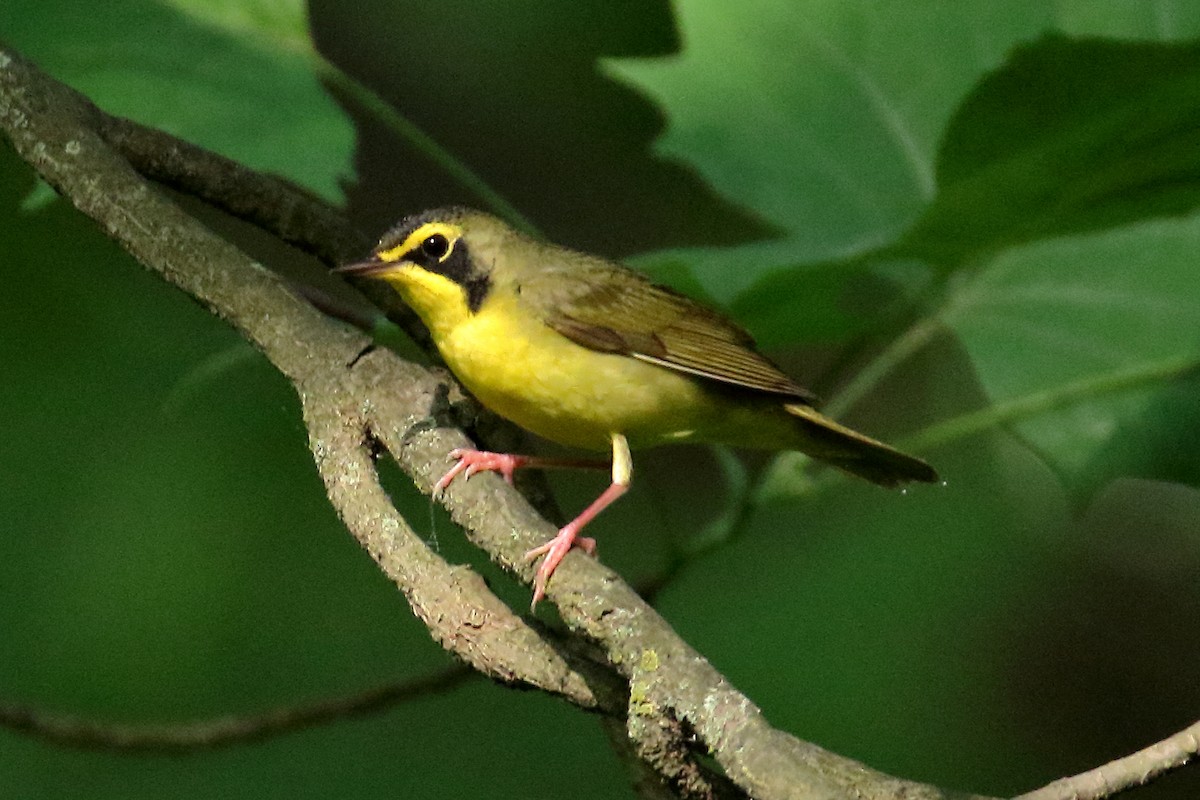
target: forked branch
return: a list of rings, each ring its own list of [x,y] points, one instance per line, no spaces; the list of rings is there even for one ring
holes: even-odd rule
[[[393,507],[379,483],[373,458],[379,442],[421,489],[428,491],[452,449],[469,444],[449,423],[446,411],[459,391],[438,374],[379,350],[358,358],[370,343],[360,334],[321,315],[260,265],[201,225],[149,183],[146,176],[186,189],[328,259],[344,257],[357,235],[310,198],[229,162],[209,176],[197,166],[217,162],[209,153],[104,115],[79,95],[48,78],[10,50],[0,47],[0,123],[18,153],[49,183],[147,267],[199,300],[253,343],[294,384],[300,396],[314,458],[332,502],[345,523],[403,594],[435,639],[481,673],[503,682],[538,688],[621,721],[637,755],[678,795],[688,797],[746,796],[814,800],[963,800],[970,797],[887,776],[770,727],[761,713],[616,575],[595,560],[569,554],[548,593],[574,637],[565,643],[503,604],[471,569],[450,565],[425,545]],[[555,530],[518,494],[493,475],[451,485],[443,500],[452,515],[493,559],[528,581],[533,568],[520,556]],[[697,754],[710,752],[732,785],[706,767]],[[237,187],[241,180],[256,188],[249,208]]]

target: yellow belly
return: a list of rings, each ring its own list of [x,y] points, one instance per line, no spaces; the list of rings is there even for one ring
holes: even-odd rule
[[[514,299],[497,299],[441,336],[438,346],[448,365],[473,394],[492,410],[540,436],[565,445],[607,451],[612,433],[623,433],[634,447],[699,438],[712,427],[719,406],[705,390],[685,375],[628,357],[591,351],[576,344],[516,309]]]

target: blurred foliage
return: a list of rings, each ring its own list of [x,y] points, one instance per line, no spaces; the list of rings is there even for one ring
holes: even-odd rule
[[[1007,795],[1121,755],[1195,720],[1200,691],[1186,670],[1200,658],[1200,475],[1194,455],[1200,448],[1200,270],[1200,9],[1189,3],[935,1],[893,6],[858,1],[745,2],[736,13],[714,0],[597,3],[487,2],[337,4],[317,0],[308,11],[320,55],[362,80],[560,241],[610,256],[632,256],[662,279],[731,307],[777,357],[856,425],[886,438],[922,443],[947,483],[893,494],[820,472],[795,456],[748,458],[749,476],[698,449],[641,454],[635,491],[597,523],[603,559],[632,581],[650,579],[693,548],[695,531],[729,540],[686,564],[659,598],[664,615],[780,726],[884,770],[957,788]],[[0,495],[7,533],[0,542],[0,698],[103,719],[160,722],[239,713],[322,697],[436,669],[446,659],[329,511],[308,455],[295,395],[261,358],[219,322],[134,264],[63,203],[51,201],[9,151],[0,151],[0,260],[9,279],[0,297]],[[412,209],[480,199],[338,89],[322,94],[297,3],[124,0],[101,15],[65,0],[0,3],[3,37],[102,105],[346,201],[363,229],[379,230]],[[0,795],[135,797],[630,796],[625,777],[594,722],[554,701],[480,684],[378,715],[221,752],[175,757],[76,752],[0,731]],[[395,474],[388,481],[398,506],[454,560],[480,560],[442,516]],[[1200,790],[1195,769],[1142,792],[1147,799],[1192,798]],[[600,486],[594,477],[554,476],[565,508],[584,504]],[[523,604],[524,591],[484,565],[498,589]]]
[[[93,6],[68,0],[6,0],[0,8],[0,29],[7,40],[57,78],[78,89],[107,111],[154,126],[265,171],[278,173],[336,202],[344,199],[339,183],[348,177],[354,141],[352,124],[323,89],[314,71],[316,53],[308,36],[303,4],[297,1],[256,3],[213,0],[113,0],[98,14]]]

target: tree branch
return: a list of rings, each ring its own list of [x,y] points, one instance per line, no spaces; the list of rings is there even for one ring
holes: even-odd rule
[[[353,532],[415,606],[435,637],[484,674],[505,682],[522,679],[586,708],[598,708],[598,697],[571,664],[578,661],[594,683],[612,689],[616,684],[521,619],[496,598],[470,570],[452,566],[431,551],[395,511],[378,483],[361,411],[371,406],[370,395],[391,393],[413,404],[397,410],[389,422],[427,417],[429,399],[448,391],[439,375],[382,353],[348,367],[370,343],[361,335],[333,322],[294,295],[272,274],[208,230],[147,183],[94,132],[100,113],[80,95],[48,78],[11,50],[0,49],[0,121],[15,149],[47,181],[136,258],[233,325],[297,386],[310,427],[311,443],[326,484],[339,490],[348,485],[358,486],[358,497],[334,493]],[[438,598],[457,601],[458,615],[440,614],[431,603]],[[465,441],[459,432],[447,430],[440,433],[460,447]],[[452,444],[438,456],[443,462]],[[366,369],[383,361],[387,367]]]
[[[625,691],[611,676],[555,645],[496,598],[470,569],[451,566],[428,548],[396,512],[380,487],[367,444],[376,437],[426,491],[451,448],[468,444],[459,432],[437,426],[449,389],[427,371],[380,351],[356,360],[367,343],[298,300],[265,270],[207,231],[152,188],[96,134],[97,111],[77,94],[43,77],[21,58],[0,51],[3,120],[17,151],[78,208],[98,222],[137,259],[201,301],[241,331],[298,387],[317,465],[334,507],[439,641],[481,672],[507,683],[523,682],[565,697],[584,708],[618,708]],[[567,558],[552,593],[569,624],[598,642],[635,690],[627,727],[643,756],[686,796],[713,794],[703,771],[691,768],[694,758],[682,728],[694,730],[735,782],[762,797],[893,797],[898,789],[913,797],[941,797],[941,791],[892,780],[767,727],[760,714],[608,569],[576,555]],[[496,560],[528,579],[532,568],[520,554],[553,531],[520,497],[492,475],[454,485],[448,495],[450,512]]]
[[[434,373],[379,350],[357,359],[368,343],[363,336],[329,320],[287,290],[274,276],[198,223],[153,188],[99,134],[98,112],[79,95],[43,76],[19,56],[0,48],[0,121],[18,152],[50,183],[141,262],[206,305],[255,344],[298,389],[315,461],[334,506],[349,528],[401,591],[434,638],[476,669],[499,681],[536,687],[586,708],[621,714],[635,750],[680,796],[713,797],[723,793],[722,785],[698,762],[697,753],[710,753],[732,782],[751,797],[817,800],[934,800],[952,796],[935,787],[895,779],[770,727],[756,707],[689,646],[609,568],[576,552],[567,556],[548,595],[575,634],[603,651],[602,666],[560,643],[504,605],[472,570],[447,564],[410,530],[379,485],[370,447],[377,440],[423,490],[428,491],[451,449],[468,444],[460,432],[446,425],[446,409],[459,395]],[[453,517],[492,558],[528,581],[534,568],[521,555],[554,533],[521,496],[492,474],[451,485],[445,502]]]
[[[1104,800],[1132,788],[1144,785],[1162,775],[1186,765],[1200,755],[1200,721],[1172,736],[1134,753],[1078,775],[1057,780],[1044,787],[1019,796],[1013,800]]]
[[[371,242],[352,226],[338,210],[303,189],[279,177],[264,175],[243,165],[166,133],[123,118],[110,115],[93,107],[94,130],[142,176],[204,201],[276,235],[280,239],[331,264],[341,263],[364,252]]]
[[[45,740],[76,747],[133,752],[191,752],[229,746],[308,728],[322,723],[379,711],[408,700],[450,690],[477,676],[475,671],[463,666],[456,665],[429,676],[401,682],[342,697],[327,699],[305,705],[281,707],[261,713],[235,717],[224,717],[176,725],[115,724],[69,716],[49,714],[32,708],[14,705],[0,705],[0,724],[13,730],[27,732]]]

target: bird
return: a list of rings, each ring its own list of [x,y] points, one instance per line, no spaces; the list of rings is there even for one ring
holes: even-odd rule
[[[453,374],[488,409],[536,435],[568,447],[610,453],[611,484],[548,542],[525,553],[527,561],[543,558],[534,578],[531,608],[535,609],[558,565],[573,547],[594,556],[595,540],[579,535],[583,528],[631,487],[633,472],[632,450],[667,444],[697,442],[767,450],[797,450],[848,473],[889,488],[909,482],[936,482],[939,476],[929,464],[842,425],[816,410],[816,397],[758,352],[751,334],[721,313],[618,263],[539,240],[486,213],[463,207],[444,207],[405,217],[384,235],[366,260],[335,268],[342,274],[386,281],[424,323],[439,354]],[[494,470],[511,483],[514,470],[526,467],[580,466],[583,462],[462,448],[450,452],[455,462],[434,486],[440,494],[456,477]]]

